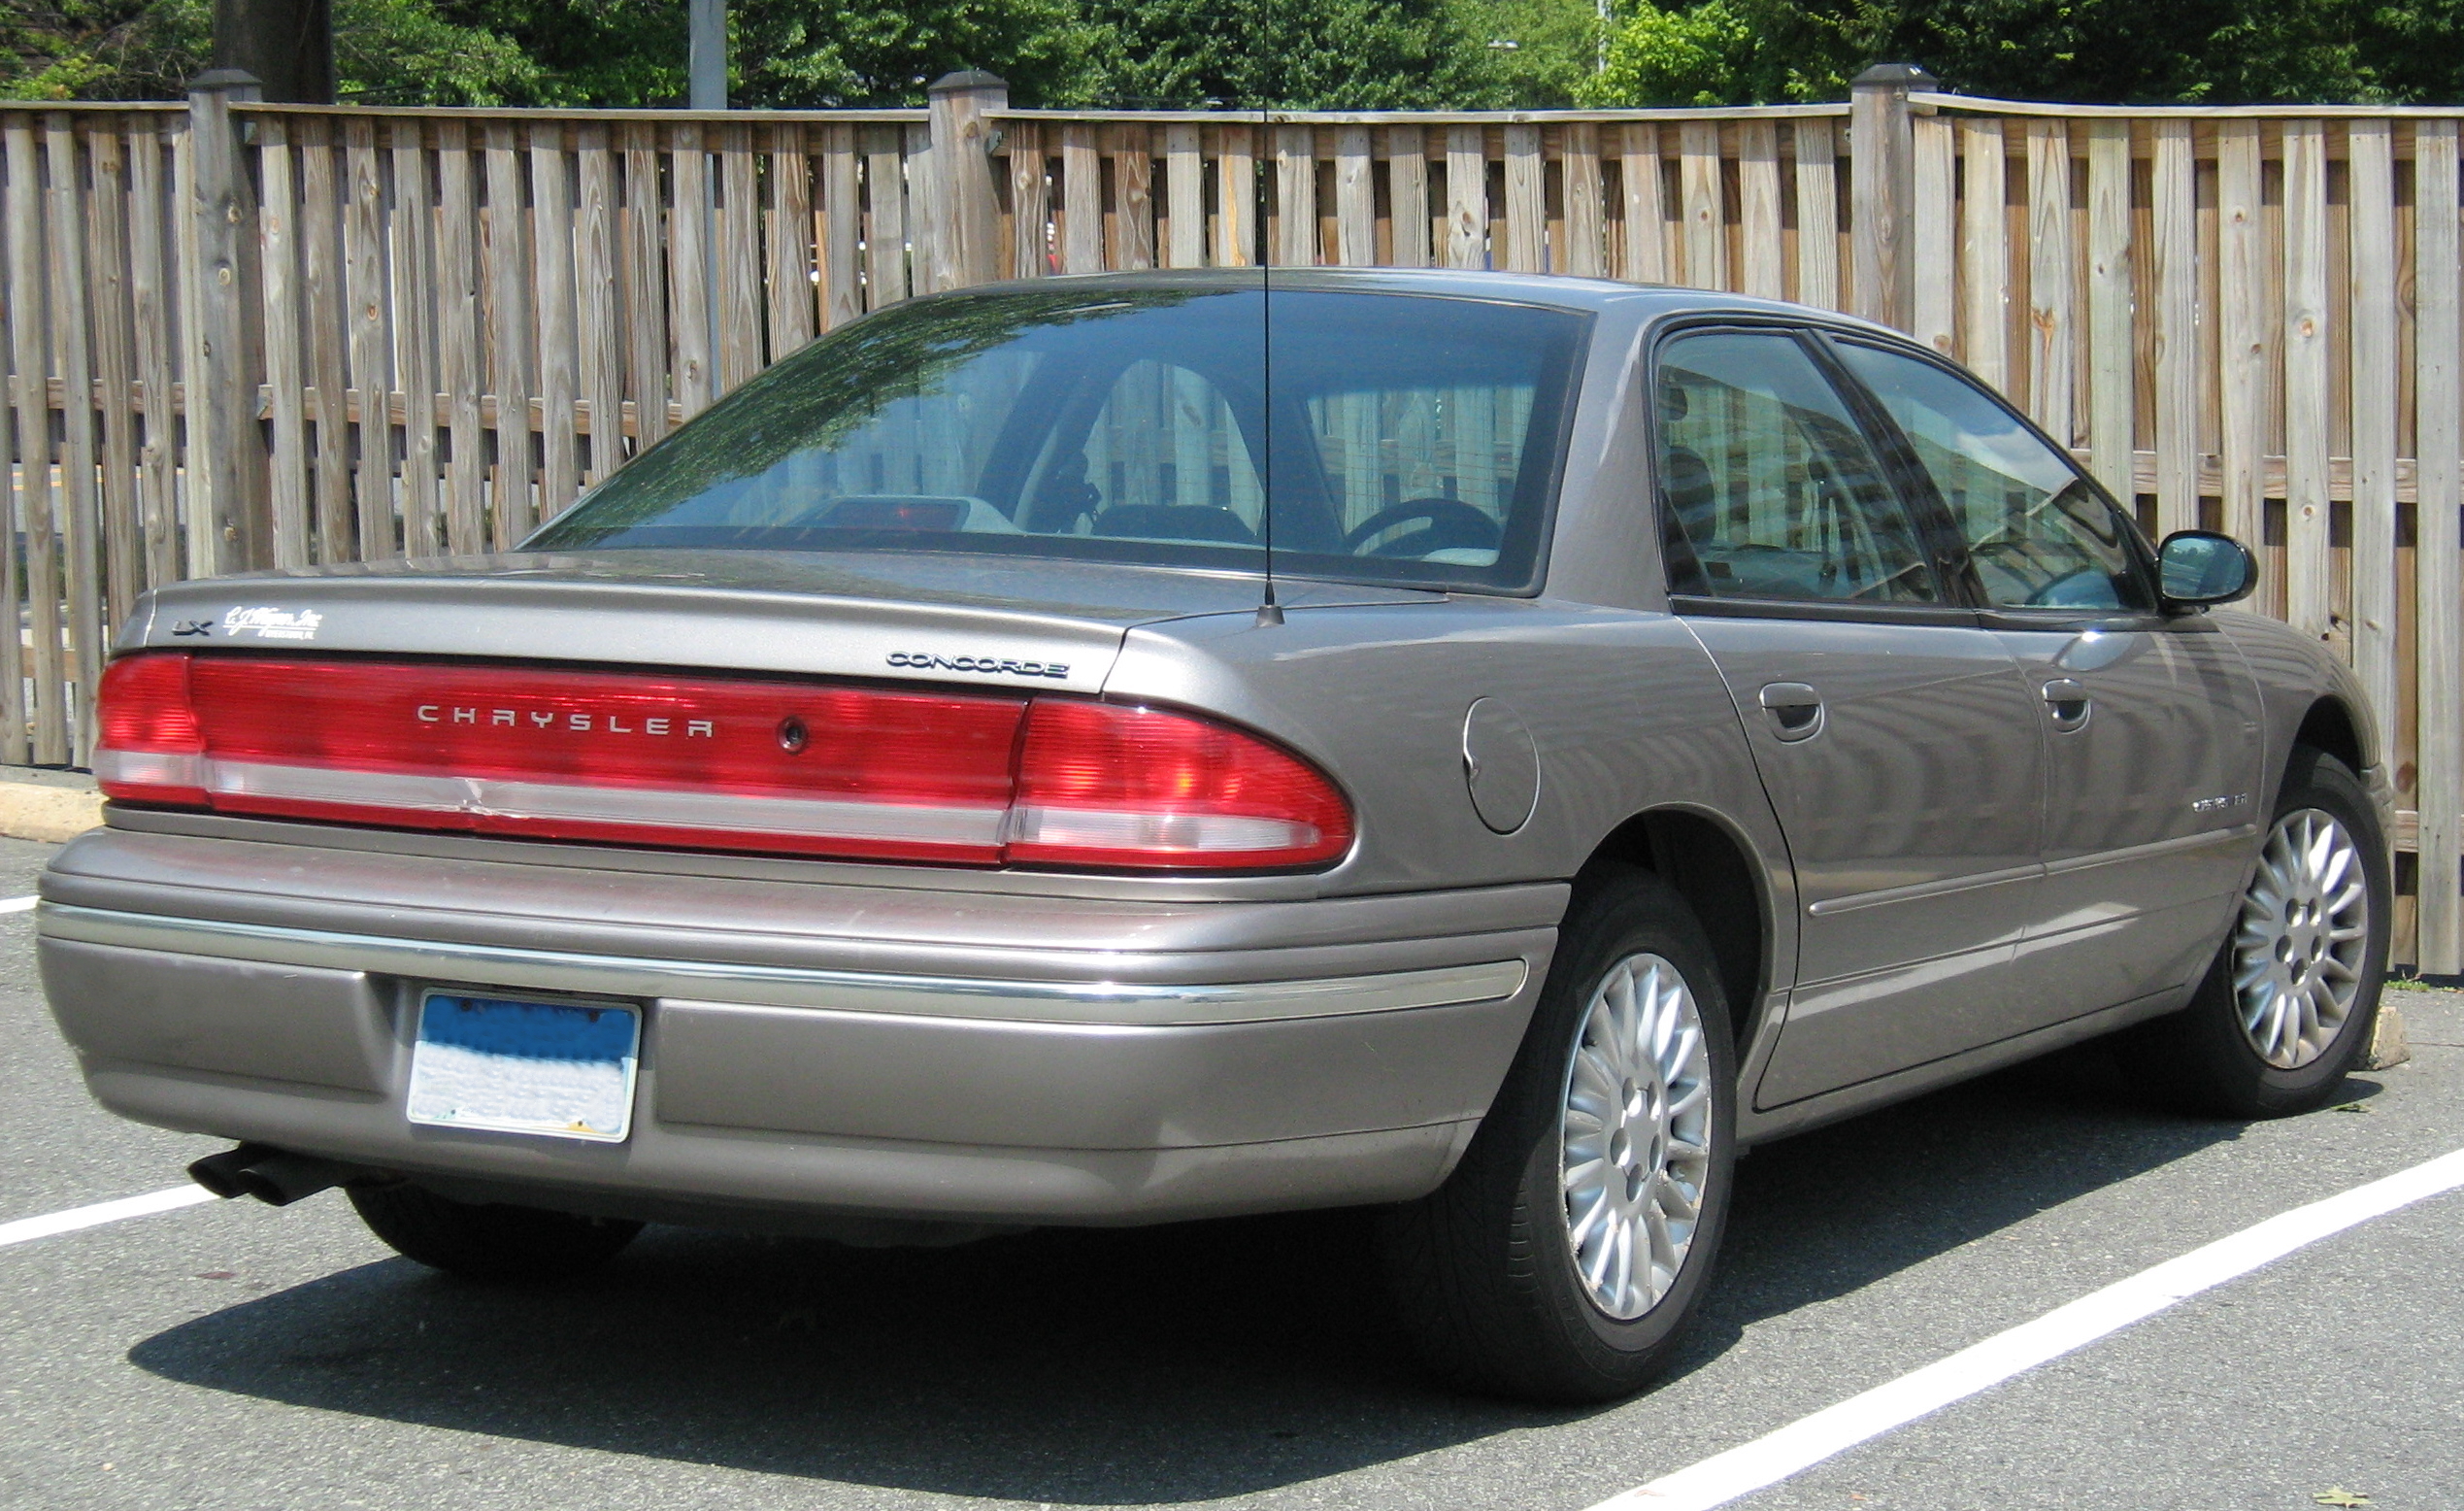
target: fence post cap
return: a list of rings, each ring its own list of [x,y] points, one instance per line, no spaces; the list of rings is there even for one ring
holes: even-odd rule
[[[1006,91],[1006,81],[988,72],[971,68],[951,72],[934,81],[928,87],[928,92],[935,94],[959,90],[999,89]]]
[[[187,82],[185,88],[188,93],[231,92],[261,89],[261,80],[243,69],[231,68],[215,68],[199,74]]]
[[[1850,81],[1851,88],[1893,88],[1927,89],[1938,85],[1939,81],[1920,65],[1910,63],[1876,63]]]

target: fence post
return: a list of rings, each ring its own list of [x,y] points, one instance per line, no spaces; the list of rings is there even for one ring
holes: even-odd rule
[[[1850,133],[1853,232],[1852,313],[1905,330],[1911,327],[1914,304],[1914,146],[1908,94],[1936,86],[1937,81],[1919,66],[1903,63],[1881,63],[1870,67],[1851,81]]]
[[[189,285],[197,300],[203,370],[185,375],[191,479],[203,486],[212,538],[197,554],[213,573],[273,566],[267,457],[256,416],[264,364],[259,236],[255,192],[231,106],[259,99],[258,80],[240,70],[217,69],[197,76],[188,86],[190,143],[194,165],[193,223],[196,263]]]
[[[931,163],[938,192],[931,199],[944,218],[934,241],[933,287],[949,288],[991,282],[999,279],[999,193],[994,157],[995,127],[985,115],[1008,108],[1007,83],[986,72],[970,69],[948,74],[929,85],[932,141]]]

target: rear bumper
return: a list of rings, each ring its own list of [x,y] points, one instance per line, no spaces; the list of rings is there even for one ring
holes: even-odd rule
[[[45,879],[38,946],[47,993],[99,1100],[133,1118],[586,1210],[757,1218],[761,1210],[978,1223],[1116,1223],[1411,1198],[1441,1181],[1504,1076],[1547,967],[1562,888],[1293,902],[1155,903],[728,878],[690,881],[561,864],[327,850],[292,843],[107,831],[69,848]],[[614,1146],[410,1125],[401,1111],[417,1001],[429,986],[623,997],[646,1007],[634,1134]]]

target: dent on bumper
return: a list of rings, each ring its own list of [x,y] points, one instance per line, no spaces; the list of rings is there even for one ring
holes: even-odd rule
[[[622,1203],[731,1203],[976,1221],[1106,1222],[1410,1198],[1440,1181],[1488,1102],[1518,1041],[1551,944],[1548,930],[1508,930],[1482,940],[1489,957],[1415,969],[1233,984],[1013,981],[562,952],[46,903],[38,918],[45,988],[99,1100],[128,1117],[390,1168]],[[437,984],[619,996],[648,1003],[636,1135],[615,1147],[410,1126],[400,1109],[418,994]]]

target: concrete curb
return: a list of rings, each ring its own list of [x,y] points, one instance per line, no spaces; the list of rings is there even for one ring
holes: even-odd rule
[[[101,824],[103,800],[91,777],[79,773],[24,770],[0,778],[0,837],[59,843]]]

